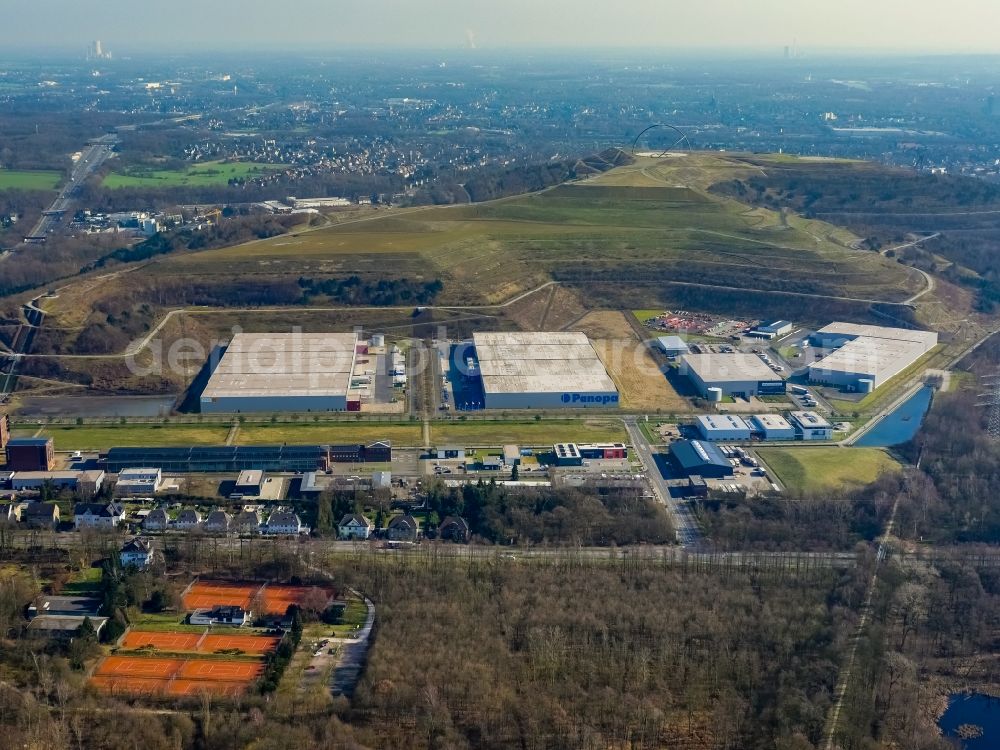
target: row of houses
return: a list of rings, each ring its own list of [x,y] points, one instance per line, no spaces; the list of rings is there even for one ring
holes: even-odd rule
[[[183,509],[175,519],[171,519],[164,508],[158,508],[151,511],[142,521],[143,530],[148,532],[181,531],[189,531],[200,528],[209,533],[220,534],[236,533],[243,534],[288,535],[298,535],[309,531],[295,512],[284,508],[278,508],[272,511],[265,521],[259,508],[246,507],[238,513],[234,515],[222,510],[213,510],[205,518],[195,509]]]
[[[53,528],[61,522],[60,509],[57,503],[35,501],[37,502],[13,502],[0,505],[0,520],[5,520],[9,523],[22,523],[33,528]],[[74,527],[78,530],[91,528],[108,529],[116,528],[123,522],[125,511],[120,504],[113,502],[106,503],[77,503],[74,507]]]
[[[364,514],[348,514],[343,517],[338,525],[338,537],[343,540],[368,540],[374,531],[374,525]],[[422,532],[418,522],[410,513],[393,517],[386,528],[385,538],[391,541],[416,541],[421,537]],[[463,518],[455,516],[447,516],[436,531],[439,539],[463,543],[469,540],[470,533],[468,524]]]

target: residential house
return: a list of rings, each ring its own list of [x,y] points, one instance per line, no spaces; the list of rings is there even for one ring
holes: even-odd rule
[[[174,522],[174,527],[179,530],[189,530],[197,527],[201,524],[202,518],[196,509],[183,509]]]
[[[302,525],[298,515],[291,511],[287,510],[277,510],[271,514],[263,533],[274,535],[297,535],[308,529]]]
[[[228,533],[233,523],[232,517],[223,510],[214,510],[208,516],[204,524],[205,530],[211,533],[222,534]]]
[[[75,528],[79,530],[85,528],[102,528],[107,529],[116,528],[121,523],[124,516],[124,509],[120,504],[113,502],[107,503],[77,503],[74,509],[75,521]]]
[[[60,517],[59,507],[55,503],[33,502],[26,505],[21,512],[21,520],[31,527],[36,528],[53,528],[59,523]]]
[[[156,508],[149,513],[143,521],[142,525],[144,530],[149,531],[164,531],[168,528],[169,522],[169,518],[164,508]]]
[[[210,609],[197,609],[189,615],[189,624],[202,626],[225,625],[236,627],[241,627],[251,620],[252,613],[238,606],[221,605]]]
[[[130,567],[145,568],[152,562],[154,552],[152,542],[141,537],[136,537],[124,545],[120,551],[120,560],[122,567],[126,568]]]
[[[255,510],[244,509],[237,515],[233,524],[237,533],[244,534],[252,534],[259,533],[262,520],[259,511]]]
[[[389,540],[394,541],[416,541],[419,531],[419,527],[415,518],[409,514],[405,514],[393,518],[388,525],[386,535]]]
[[[438,531],[438,535],[441,540],[462,543],[468,542],[470,534],[468,523],[463,518],[456,516],[447,516],[441,524]]]
[[[338,526],[338,535],[340,539],[348,540],[353,539],[359,539],[364,540],[369,538],[374,527],[371,521],[363,515],[359,514],[348,514],[343,517]]]

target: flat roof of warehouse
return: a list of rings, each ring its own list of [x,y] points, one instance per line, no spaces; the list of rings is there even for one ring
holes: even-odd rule
[[[481,332],[472,334],[484,390],[489,393],[590,392],[618,392],[615,385],[586,335],[579,332]]]
[[[735,353],[710,353],[688,354],[682,356],[683,362],[705,382],[732,381],[776,381],[782,379],[781,375],[775,372],[758,356],[754,354],[733,352]]]
[[[881,379],[886,374],[894,374],[922,356],[927,351],[925,343],[911,340],[879,339],[864,336],[852,341],[810,366],[814,370],[870,374]]]
[[[817,331],[817,333],[824,334],[843,335],[883,340],[918,342],[926,346],[933,346],[937,344],[938,336],[937,332],[888,327],[864,324],[857,324],[842,322],[833,322]]]
[[[358,337],[356,333],[309,333],[293,332],[285,334],[270,333],[256,334],[241,333],[234,336],[213,373],[202,395],[202,399],[244,397],[316,396],[346,396],[354,367]]]
[[[793,429],[791,425],[783,416],[776,414],[761,414],[757,415],[753,415],[750,420],[767,430],[788,430]]]

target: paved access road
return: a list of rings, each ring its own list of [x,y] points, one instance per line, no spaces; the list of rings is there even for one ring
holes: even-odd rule
[[[686,548],[696,547],[700,545],[703,539],[696,520],[689,506],[684,502],[673,497],[657,462],[651,445],[646,435],[637,423],[637,417],[625,417],[624,423],[632,445],[641,462],[655,494],[658,498],[670,511],[677,534],[678,542]]]
[[[107,136],[88,145],[72,168],[68,179],[53,203],[40,219],[31,232],[30,237],[43,237],[50,233],[60,222],[64,213],[68,211],[80,191],[85,180],[111,156],[116,138]]]

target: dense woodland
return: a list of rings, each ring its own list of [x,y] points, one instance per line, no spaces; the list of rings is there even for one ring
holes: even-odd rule
[[[482,482],[458,488],[447,488],[436,482],[429,489],[423,511],[427,513],[426,529],[434,530],[447,516],[461,516],[468,523],[472,542],[509,545],[538,544],[576,546],[603,546],[645,543],[662,544],[673,542],[675,536],[670,518],[662,505],[633,491],[616,491],[605,494],[575,489],[540,490],[507,488],[492,482]],[[388,498],[375,493],[336,492],[321,495],[316,513],[316,527],[321,533],[336,534],[336,525],[345,514],[376,509],[375,526],[382,529],[388,521]]]

